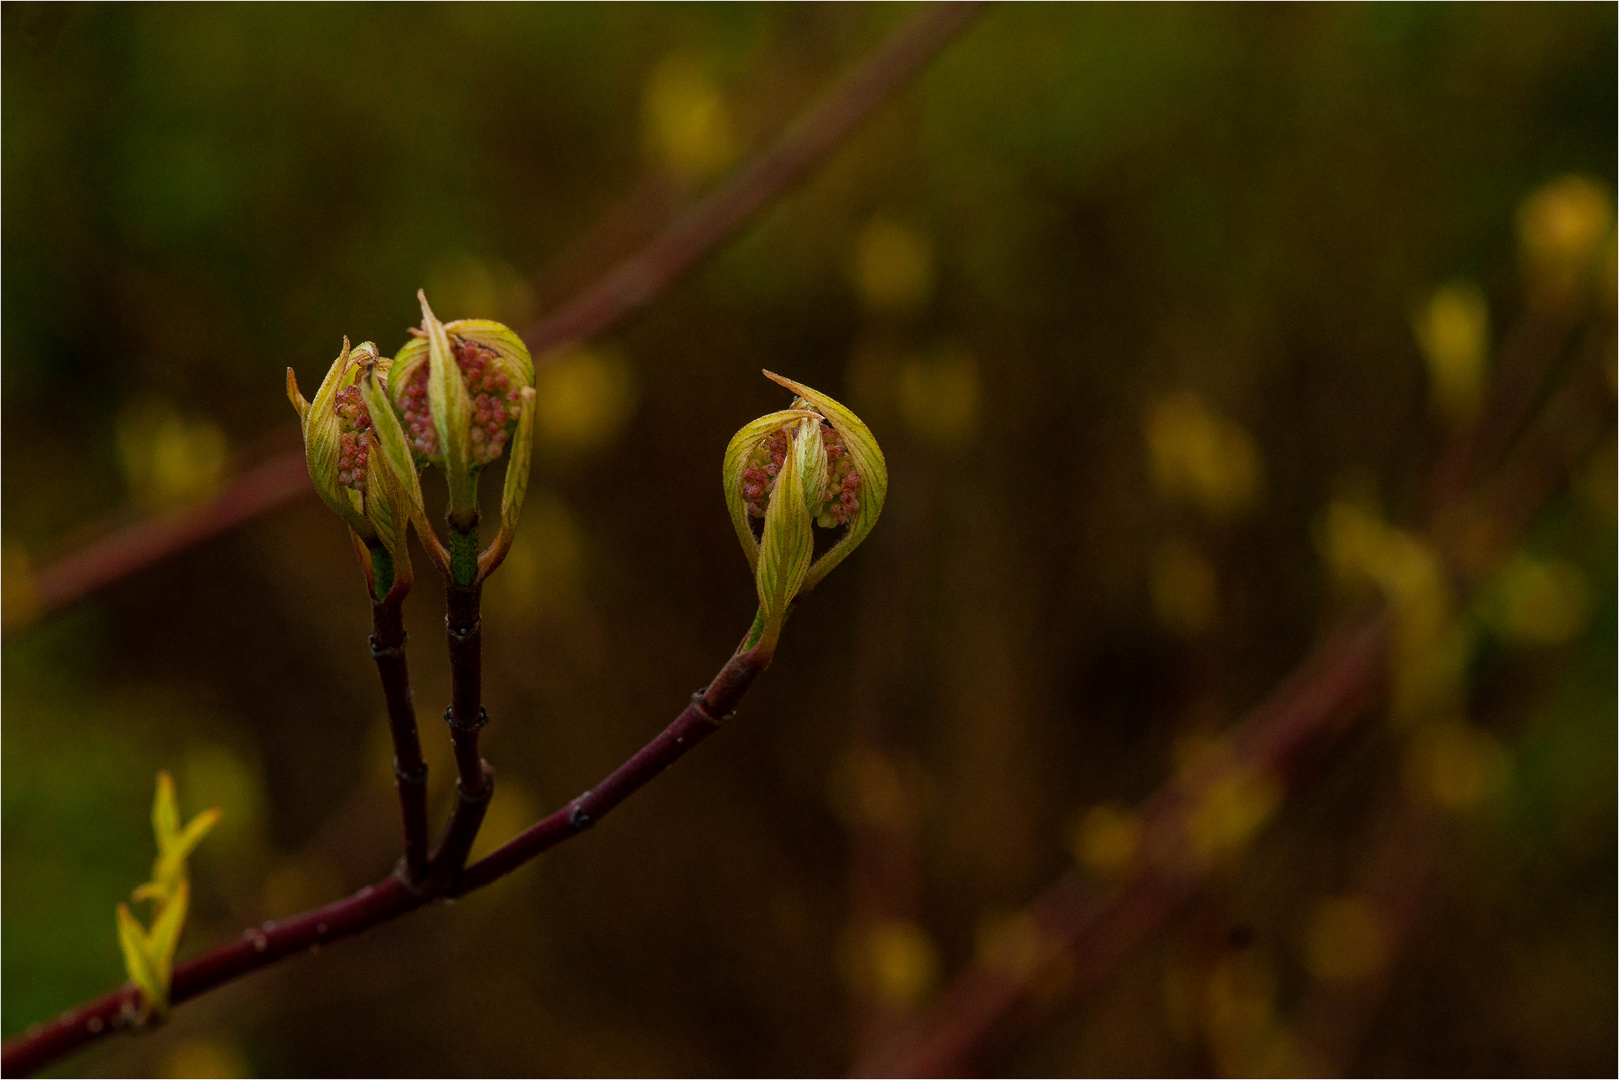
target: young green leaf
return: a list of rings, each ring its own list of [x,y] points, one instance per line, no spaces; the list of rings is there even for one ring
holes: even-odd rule
[[[383,461],[392,477],[398,481],[408,501],[412,518],[418,521],[418,531],[424,527],[425,516],[419,478],[413,455],[403,428],[375,372],[369,372],[361,376],[359,385]]]
[[[722,468],[722,480],[728,511],[751,571],[758,572],[759,546],[751,527],[744,488],[744,473],[748,465],[748,459],[760,442],[774,432],[803,419],[817,419],[818,415],[810,411],[789,409],[768,414],[748,423],[733,436],[725,452]]]
[[[173,963],[188,912],[189,898],[189,883],[182,879],[169,901],[158,914],[147,938],[151,964],[162,992],[160,999],[166,1007],[172,977]]]
[[[359,449],[370,436],[355,424],[353,407],[344,401],[358,365],[375,356],[375,346],[364,342],[356,351],[345,337],[342,351],[324,378],[313,402],[305,402],[297,391],[295,374],[288,368],[288,396],[299,413],[305,444],[307,465],[315,493],[359,535],[367,541],[375,540],[374,528],[366,515],[362,491],[367,470],[359,457]]]
[[[818,421],[805,419],[798,422],[766,513],[760,546],[756,585],[766,625],[759,645],[766,650],[774,650],[789,608],[799,591],[810,565],[813,548],[810,512],[806,504],[807,484],[806,469],[814,459],[810,444],[818,439]],[[824,473],[824,453],[821,468]]]
[[[485,319],[461,319],[447,325],[445,329],[458,337],[476,342],[496,355],[512,386],[518,390],[535,385],[534,363],[527,346],[517,334],[504,324]]]
[[[199,813],[182,829],[174,841],[173,852],[182,860],[188,858],[191,851],[221,819],[223,813],[217,808],[210,808]]]
[[[180,831],[180,818],[172,776],[165,770],[157,774],[156,791],[152,812],[152,823],[155,836],[160,852],[167,851]]]
[[[454,358],[445,328],[432,311],[422,290],[417,293],[423,317],[422,327],[428,343],[428,404],[444,467],[450,498],[450,515],[453,520],[466,524],[476,512],[476,485],[472,470],[471,431],[473,408],[461,371]]]
[[[504,559],[514,539],[522,506],[526,496],[532,457],[533,431],[536,394],[534,388],[524,386],[520,393],[518,422],[513,437],[502,496],[500,531],[496,538],[479,559],[479,580],[485,578],[497,568]]]
[[[117,920],[119,940],[128,976],[140,991],[147,1012],[161,1013],[167,1006],[167,988],[160,979],[152,959],[150,944],[144,929],[123,903],[117,906]]]

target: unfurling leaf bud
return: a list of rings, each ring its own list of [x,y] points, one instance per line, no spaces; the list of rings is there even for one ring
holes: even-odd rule
[[[379,357],[375,345],[367,341],[352,349],[345,338],[343,350],[326,375],[313,402],[306,401],[299,392],[293,370],[287,369],[287,393],[301,420],[310,475],[318,496],[347,523],[363,554],[362,563],[374,596],[379,600],[396,589],[409,588],[411,571],[406,542],[407,524],[414,520],[432,552],[437,542],[428,542],[419,484],[413,460],[397,417],[387,405],[385,392],[390,361]]]
[[[788,609],[797,597],[813,588],[868,535],[880,514],[887,487],[886,463],[869,429],[851,411],[824,394],[766,371],[765,375],[798,395],[790,409],[766,415],[743,427],[728,445],[723,468],[726,499],[733,525],[757,581],[761,615],[758,645],[773,651]],[[813,559],[813,524],[826,529],[844,529],[843,534],[819,559]],[[764,519],[758,538],[754,534],[753,520]]]
[[[453,528],[465,532],[475,526],[477,477],[484,467],[498,459],[516,430],[535,376],[532,359],[522,340],[504,324],[472,318],[442,324],[433,313],[423,293],[418,293],[424,320],[416,337],[397,353],[391,369],[389,395],[401,419],[406,439],[417,463],[436,465],[444,471],[450,497],[449,514]],[[526,487],[526,472],[519,487]]]

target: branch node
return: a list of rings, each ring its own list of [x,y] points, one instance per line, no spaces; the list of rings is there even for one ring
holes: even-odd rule
[[[412,897],[422,901],[428,900],[432,898],[426,888],[427,880],[426,874],[417,880],[413,881],[410,875],[406,858],[402,856],[397,861],[391,874]],[[326,927],[324,923],[319,928],[318,932],[324,935]]]
[[[692,707],[705,719],[716,727],[720,726],[734,718],[736,714],[734,710],[716,718],[705,708],[704,700],[708,689],[706,685],[693,694],[691,700]]]
[[[428,771],[427,763],[423,761],[416,769],[408,772],[401,769],[396,758],[394,764],[394,771],[397,781],[402,784],[419,785],[424,785],[427,779]]]
[[[458,778],[456,786],[458,796],[461,802],[474,806],[487,803],[492,796],[494,776],[494,772],[487,762],[482,762],[483,768],[483,784],[481,789],[478,793],[469,795]]]
[[[454,718],[453,707],[447,707],[444,711],[443,718],[447,725],[456,730],[466,732],[473,732],[478,730],[488,723],[489,718],[486,709],[480,706],[477,718],[469,723],[462,724]]]
[[[590,794],[589,790],[577,799],[569,814],[569,823],[576,831],[583,831],[589,829],[595,824],[595,820],[587,813],[579,802]]]
[[[374,660],[378,660],[403,655],[408,641],[408,632],[402,638],[399,644],[391,646],[379,646],[374,635],[367,637],[371,654]]]

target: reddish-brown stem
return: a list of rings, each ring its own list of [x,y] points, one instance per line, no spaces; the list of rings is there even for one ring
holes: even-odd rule
[[[481,788],[477,794],[469,795],[459,778],[456,785],[457,799],[448,828],[431,860],[423,891],[433,897],[447,895],[455,885],[479,832],[494,790],[494,769],[486,762],[481,762]]]
[[[528,330],[529,343],[536,355],[567,341],[593,336],[642,304],[719,243],[830,151],[976,14],[979,3],[934,4],[906,23],[813,105],[761,156],[753,160],[693,211],[566,306]],[[129,527],[51,565],[34,577],[32,615],[42,614],[310,491],[302,451],[285,455],[236,480],[211,501]],[[579,831],[617,805],[713,731],[769,660],[755,654],[733,658],[702,696],[641,752],[563,812],[580,825],[552,838],[537,835],[556,814],[465,871],[453,892],[463,896]],[[170,998],[176,1005],[279,959],[361,931],[421,906],[425,895],[392,876],[332,905],[247,932],[242,940],[204,953],[176,967]],[[131,1021],[138,1011],[138,991],[128,985],[11,1039],[0,1056],[0,1070],[9,1075],[31,1072]]]
[[[446,630],[451,671],[451,706],[445,717],[451,731],[460,785],[467,794],[475,797],[482,794],[484,783],[483,763],[479,755],[479,731],[487,719],[481,700],[481,585],[476,584],[464,587],[451,584],[446,587],[447,606]]]
[[[1382,932],[1383,962],[1362,979],[1315,981],[1298,1010],[1296,1026],[1303,1061],[1312,1076],[1352,1076],[1356,1051],[1396,973],[1395,959],[1416,930],[1423,899],[1432,887],[1433,860],[1446,836],[1446,820],[1441,808],[1426,800],[1413,798],[1396,782],[1377,820],[1372,849],[1350,894],[1373,913]]]
[[[1385,618],[1378,613],[1352,619],[1309,657],[1238,727],[1214,767],[1188,772],[1165,785],[1140,808],[1142,860],[1135,873],[1119,886],[1105,891],[1073,871],[1038,896],[1028,909],[1028,934],[1019,963],[982,962],[960,977],[924,1019],[911,1025],[855,1068],[859,1076],[950,1076],[971,1074],[977,1057],[1016,1007],[1036,1005],[1034,987],[1044,987],[1048,1004],[1058,988],[1071,994],[1094,985],[1195,893],[1219,862],[1196,849],[1189,837],[1193,814],[1211,789],[1245,776],[1269,777],[1291,791],[1309,776],[1327,745],[1344,732],[1375,695],[1382,681],[1386,640]]]
[[[1537,396],[1562,350],[1577,325],[1578,311],[1534,312],[1514,329],[1497,354],[1489,399],[1474,421],[1447,438],[1430,474],[1427,493],[1428,509],[1433,512],[1453,503],[1480,474],[1498,460],[1533,410]]]
[[[1448,834],[1442,809],[1397,783],[1390,785],[1374,823],[1370,851],[1351,895],[1373,912],[1382,930],[1383,962],[1363,979],[1317,982],[1299,1008],[1296,1028],[1305,1065],[1318,1076],[1350,1075],[1357,1051],[1394,979],[1401,951],[1416,939],[1424,903],[1432,889],[1433,863]],[[1509,461],[1492,481],[1494,500],[1492,544],[1466,553],[1450,552],[1464,581],[1473,579],[1504,555],[1509,538],[1517,534],[1605,423],[1612,408],[1603,368],[1612,351],[1612,315],[1587,340],[1566,383],[1520,438]],[[1501,427],[1518,425],[1543,387],[1522,375],[1509,385],[1509,400],[1491,408]],[[1536,363],[1520,358],[1517,365],[1546,373],[1551,358]],[[1482,465],[1489,458],[1474,454],[1473,460]],[[1509,365],[1498,364],[1504,377]]]
[[[732,657],[714,680],[664,731],[586,794],[465,871],[449,895],[459,897],[478,889],[566,839],[578,834],[647,783],[719,726],[769,660],[752,652]],[[170,1000],[177,1005],[227,982],[293,954],[308,951],[397,917],[428,902],[430,889],[413,889],[397,876],[391,876],[341,901],[277,922],[246,930],[242,937],[176,966]],[[6,1043],[0,1057],[0,1070],[6,1077],[30,1073],[112,1031],[129,1028],[138,1022],[139,994],[129,984],[34,1027]]]
[[[457,770],[457,799],[446,832],[433,854],[425,887],[429,895],[439,895],[456,880],[476,838],[493,792],[494,769],[480,757],[479,733],[488,718],[481,701],[481,582],[463,586],[452,583],[446,585],[447,608],[446,629],[451,670],[451,704],[443,716],[450,729]]]
[[[395,782],[401,809],[404,844],[403,872],[407,881],[414,883],[421,881],[426,869],[428,834],[426,795],[427,769],[421,750],[406,656],[407,636],[403,627],[402,598],[384,600],[373,604],[373,629],[370,646],[384,690],[393,745]]]
[[[768,666],[769,659],[756,651],[734,655],[711,684],[693,696],[692,702],[663,732],[596,786],[466,869],[449,895],[460,896],[494,881],[544,851],[591,827],[620,803],[719,728],[753,680]]]
[[[233,979],[296,953],[314,951],[329,942],[354,934],[418,907],[425,901],[395,877],[389,877],[345,899],[282,921],[244,930],[241,937],[176,966],[170,994],[172,1004],[183,1003]],[[0,1057],[0,1071],[9,1077],[31,1073],[107,1033],[139,1026],[139,992],[131,983],[68,1011],[56,1019],[37,1026],[6,1043]]]

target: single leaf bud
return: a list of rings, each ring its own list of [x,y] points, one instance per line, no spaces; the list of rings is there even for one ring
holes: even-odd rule
[[[312,403],[301,396],[292,369],[287,372],[288,396],[301,418],[309,473],[318,496],[345,521],[365,554],[362,563],[373,592],[379,600],[395,588],[407,588],[411,577],[406,538],[407,524],[414,519],[427,542],[419,483],[399,422],[390,409],[375,407],[386,402],[384,392],[390,361],[380,357],[370,341],[352,349],[345,338],[343,350],[326,375]]]
[[[499,458],[516,432],[525,402],[524,390],[534,387],[534,365],[526,346],[510,328],[491,320],[467,319],[442,324],[433,313],[423,293],[418,293],[424,320],[414,339],[395,354],[388,391],[417,464],[432,464],[444,471],[450,496],[449,518],[457,530],[469,531],[476,522],[476,484],[482,469]]]
[[[762,417],[741,428],[728,445],[723,468],[726,500],[735,531],[756,578],[761,608],[760,645],[772,650],[792,601],[815,586],[867,536],[880,514],[887,487],[886,463],[870,431],[852,412],[828,396],[766,371],[765,375],[798,395],[791,408]],[[812,526],[844,532],[819,559],[812,558],[814,545]],[[759,535],[755,537],[753,521],[763,519]]]

